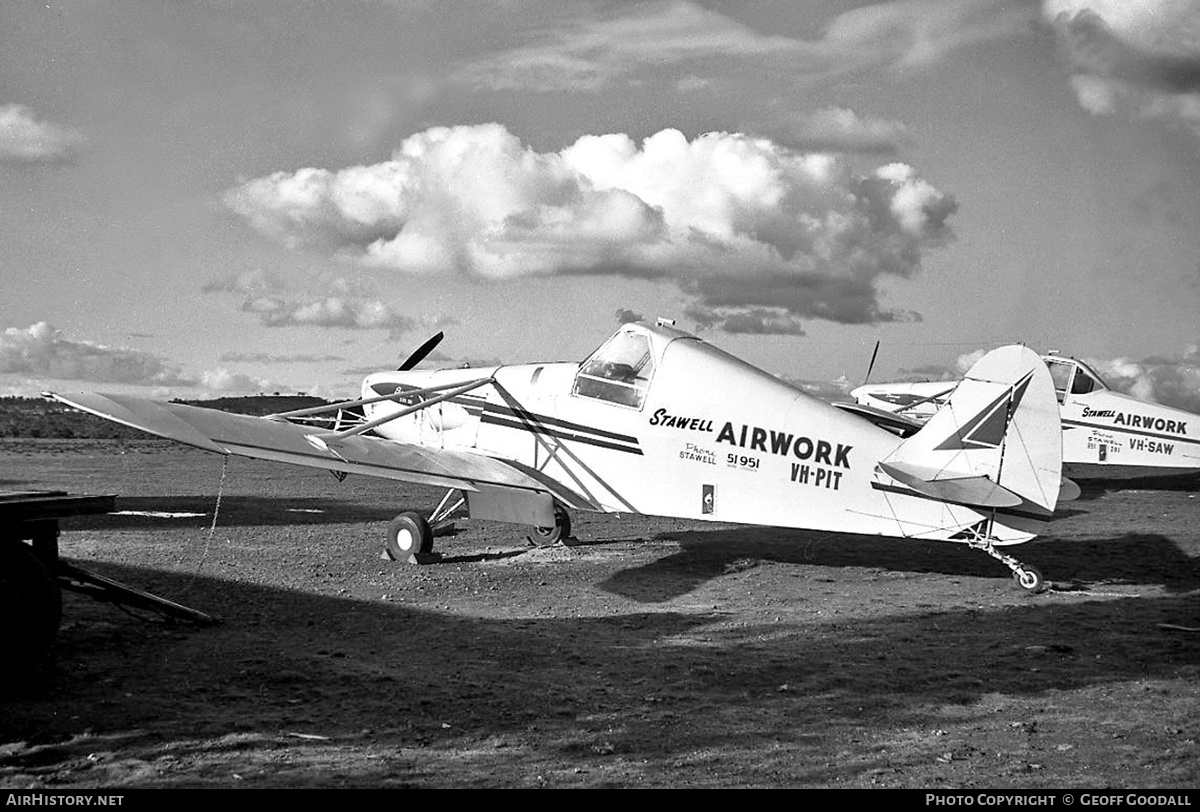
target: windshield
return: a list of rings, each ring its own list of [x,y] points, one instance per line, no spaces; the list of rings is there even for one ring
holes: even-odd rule
[[[648,336],[637,333],[622,331],[610,338],[589,360],[584,363],[576,377],[573,393],[580,396],[598,399],[625,406],[640,408],[643,404],[654,369]]]
[[[1051,375],[1058,401],[1062,403],[1071,381],[1071,375],[1075,368],[1074,364],[1069,361],[1046,358],[1046,363]]]
[[[1059,402],[1063,402],[1068,391],[1072,394],[1086,394],[1094,391],[1108,388],[1099,375],[1086,365],[1074,359],[1061,359],[1049,357],[1044,359],[1050,372]]]
[[[1073,388],[1073,392],[1078,393],[1085,391],[1092,391],[1098,389],[1108,389],[1110,388],[1101,376],[1092,368],[1082,362],[1076,362],[1078,368],[1075,387]],[[1087,390],[1081,390],[1076,387],[1080,386],[1079,379],[1085,377],[1088,379]]]

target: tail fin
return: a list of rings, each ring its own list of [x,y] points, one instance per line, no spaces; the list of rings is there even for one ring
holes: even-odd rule
[[[995,543],[1018,543],[1034,537],[1052,516],[1062,487],[1062,438],[1058,404],[1047,366],[1034,351],[1014,344],[990,352],[977,362],[954,390],[947,405],[878,465],[881,472],[923,495],[954,504],[963,505],[991,515],[992,523],[988,533]]]

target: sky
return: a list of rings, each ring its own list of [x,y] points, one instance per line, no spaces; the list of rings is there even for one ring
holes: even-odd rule
[[[0,3],[0,396],[83,390],[134,392],[161,399],[280,391],[352,397],[366,372],[394,367],[435,331],[447,336],[427,363],[447,365],[581,360],[625,320],[665,318],[775,375],[836,393],[864,381],[951,375],[977,351],[1013,341],[1090,360],[1115,386],[1200,412],[1200,0],[899,0],[895,2],[722,0],[343,0],[49,2]]]

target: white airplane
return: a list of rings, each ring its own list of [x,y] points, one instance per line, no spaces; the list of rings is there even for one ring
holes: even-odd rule
[[[1060,407],[1063,436],[1064,475],[1075,480],[1112,480],[1186,476],[1200,473],[1200,416],[1167,406],[1146,402],[1111,390],[1092,368],[1077,359],[1051,354],[1042,357],[1049,370]],[[878,411],[892,416],[902,428],[901,434],[919,427],[947,403],[954,391],[955,382],[869,383],[850,392],[856,404],[868,412]]]
[[[1062,434],[1051,376],[1036,354],[1020,346],[1001,347],[979,361],[949,398],[948,407],[907,439],[820,401],[660,319],[658,324],[625,324],[582,363],[547,363],[433,371],[411,370],[439,338],[420,348],[399,370],[374,373],[363,380],[361,398],[262,418],[118,395],[48,395],[86,412],[210,451],[243,456],[447,487],[451,490],[429,517],[414,511],[403,512],[390,523],[386,549],[391,558],[420,564],[434,560],[434,532],[465,504],[467,516],[532,525],[534,544],[571,543],[569,510],[641,514],[960,543],[979,549],[1008,566],[1023,589],[1044,590],[1043,575],[1000,550],[1030,540],[1047,524],[1060,498]],[[363,412],[355,425],[344,411],[360,408]]]

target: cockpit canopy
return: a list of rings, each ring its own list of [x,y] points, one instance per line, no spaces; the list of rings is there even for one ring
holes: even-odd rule
[[[621,330],[608,339],[581,367],[575,378],[573,394],[638,409],[643,405],[655,367],[650,339],[643,331]]]
[[[1063,402],[1068,394],[1086,394],[1093,391],[1109,389],[1102,378],[1093,370],[1085,364],[1075,359],[1050,355],[1043,358],[1051,374],[1059,404]]]

